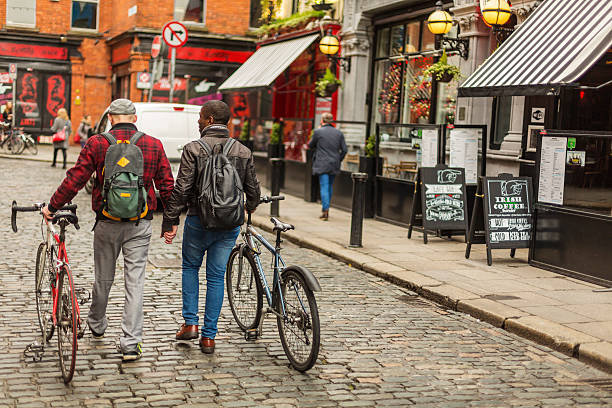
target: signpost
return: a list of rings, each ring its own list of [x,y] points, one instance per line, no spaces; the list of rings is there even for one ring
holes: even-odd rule
[[[12,128],[16,127],[15,126],[16,114],[16,86],[17,72],[17,68],[15,63],[10,63],[9,66],[9,76],[12,81]]]
[[[487,244],[487,265],[492,265],[491,249],[511,249],[510,256],[514,257],[516,248],[528,248],[531,242],[533,225],[533,197],[532,182],[530,177],[515,177],[510,174],[503,173],[495,177],[479,177],[476,196],[466,249],[466,258],[469,258],[472,244]]]
[[[186,27],[181,23],[177,21],[171,21],[164,26],[162,30],[162,35],[163,39],[168,46],[171,47],[170,76],[170,81],[169,102],[173,103],[175,69],[176,53],[176,48],[183,46],[187,42],[188,34]]]
[[[148,102],[152,101],[153,92],[158,72],[158,63],[157,59],[160,55],[162,43],[162,38],[159,34],[153,38],[151,49],[151,56],[153,59],[151,76],[149,85]],[[163,68],[163,65],[160,66]]]

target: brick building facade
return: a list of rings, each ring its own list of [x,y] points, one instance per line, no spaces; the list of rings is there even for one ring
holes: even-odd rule
[[[183,21],[189,30],[189,41],[177,53],[175,92],[175,102],[199,104],[208,99],[221,98],[216,89],[255,49],[251,28],[251,2],[255,0],[0,0],[0,72],[7,72],[9,63],[17,63],[16,99],[17,125],[33,133],[50,134],[49,129],[58,109],[63,106],[68,110],[75,128],[86,113],[97,119],[113,98],[127,97],[135,101],[146,101],[148,90],[137,89],[138,72],[151,72],[150,50],[153,38],[160,33],[163,25],[170,20]],[[169,88],[167,77],[169,53],[163,49],[164,66],[163,77],[154,85],[153,101],[167,101]],[[12,84],[0,84],[0,105],[12,98]]]

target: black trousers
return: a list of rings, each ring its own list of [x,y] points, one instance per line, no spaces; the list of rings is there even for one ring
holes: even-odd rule
[[[66,168],[67,153],[67,149],[65,148],[54,148],[53,157],[53,161],[52,165],[55,166],[56,164],[57,154],[61,149],[63,156],[63,168]]]

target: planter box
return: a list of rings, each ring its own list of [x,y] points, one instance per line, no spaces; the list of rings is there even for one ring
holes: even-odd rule
[[[364,218],[373,218],[375,214],[374,199],[374,191],[375,193],[374,185],[376,178],[376,158],[364,156],[359,156],[359,172],[369,174],[366,183],[366,198],[364,210]],[[382,161],[379,163],[379,167],[382,168]]]

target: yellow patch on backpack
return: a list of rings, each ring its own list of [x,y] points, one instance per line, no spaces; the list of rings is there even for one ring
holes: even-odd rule
[[[131,194],[129,193],[120,193],[120,196],[123,197],[129,197],[127,198],[131,197]]]
[[[130,163],[130,161],[124,157],[122,157],[117,163],[119,166],[124,167]]]

